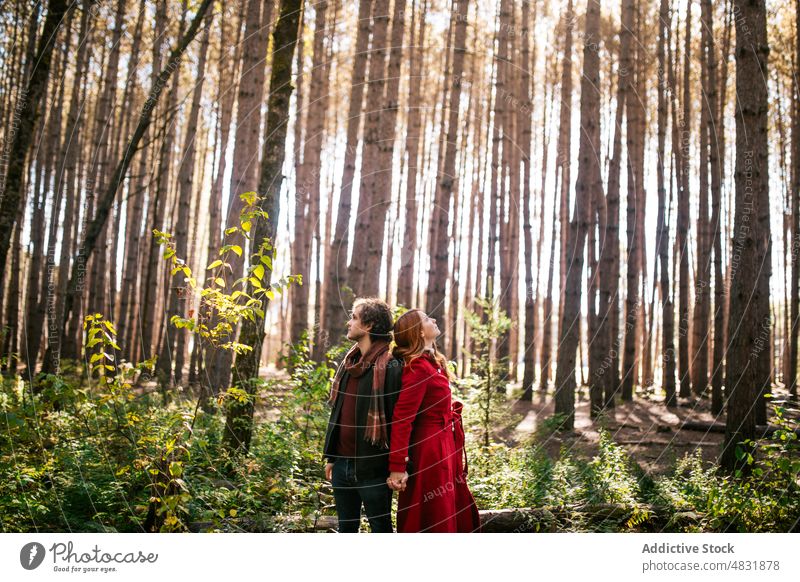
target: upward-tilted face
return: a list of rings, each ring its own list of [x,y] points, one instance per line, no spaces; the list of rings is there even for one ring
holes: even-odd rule
[[[352,341],[358,341],[363,337],[368,334],[373,325],[371,324],[364,326],[361,319],[361,312],[363,306],[359,305],[351,312],[351,316],[347,324],[347,338]]]
[[[441,333],[438,327],[436,320],[428,316],[428,315],[420,311],[421,323],[421,334],[424,341],[435,340]]]

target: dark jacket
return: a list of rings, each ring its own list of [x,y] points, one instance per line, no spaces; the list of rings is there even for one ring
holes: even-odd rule
[[[355,469],[356,479],[365,479],[388,476],[388,461],[389,449],[376,446],[364,439],[364,435],[370,402],[373,390],[373,370],[369,369],[359,378],[355,413],[356,423],[356,446]],[[384,391],[384,408],[387,425],[387,438],[391,437],[391,421],[394,407],[401,388],[402,360],[392,357],[387,364]],[[335,448],[338,440],[339,423],[345,390],[341,389],[333,406],[327,429],[323,451],[323,455],[332,463],[336,458]],[[341,378],[341,386],[346,387],[350,374],[345,371]]]

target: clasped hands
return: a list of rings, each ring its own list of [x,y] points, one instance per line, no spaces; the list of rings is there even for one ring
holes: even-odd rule
[[[405,472],[391,472],[389,476],[386,480],[388,487],[394,491],[402,491],[406,489],[409,475]]]

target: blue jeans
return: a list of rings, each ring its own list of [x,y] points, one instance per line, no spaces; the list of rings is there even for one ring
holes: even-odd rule
[[[373,533],[392,533],[391,509],[392,491],[386,483],[386,477],[380,477],[356,480],[354,461],[352,458],[340,458],[335,461],[332,472],[332,483],[340,533],[357,533],[359,529],[362,502],[371,528]]]

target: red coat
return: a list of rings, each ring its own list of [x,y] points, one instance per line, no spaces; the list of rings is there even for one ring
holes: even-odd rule
[[[453,414],[449,381],[446,373],[430,354],[425,354],[405,366],[402,375],[402,388],[393,412],[389,461],[389,470],[395,472],[409,471],[407,489],[399,494],[397,524],[397,532],[453,532],[478,530],[477,509],[466,485],[466,472],[461,460],[463,452],[463,438],[457,447],[456,436],[463,437],[462,432],[456,433],[454,419],[461,417]]]

